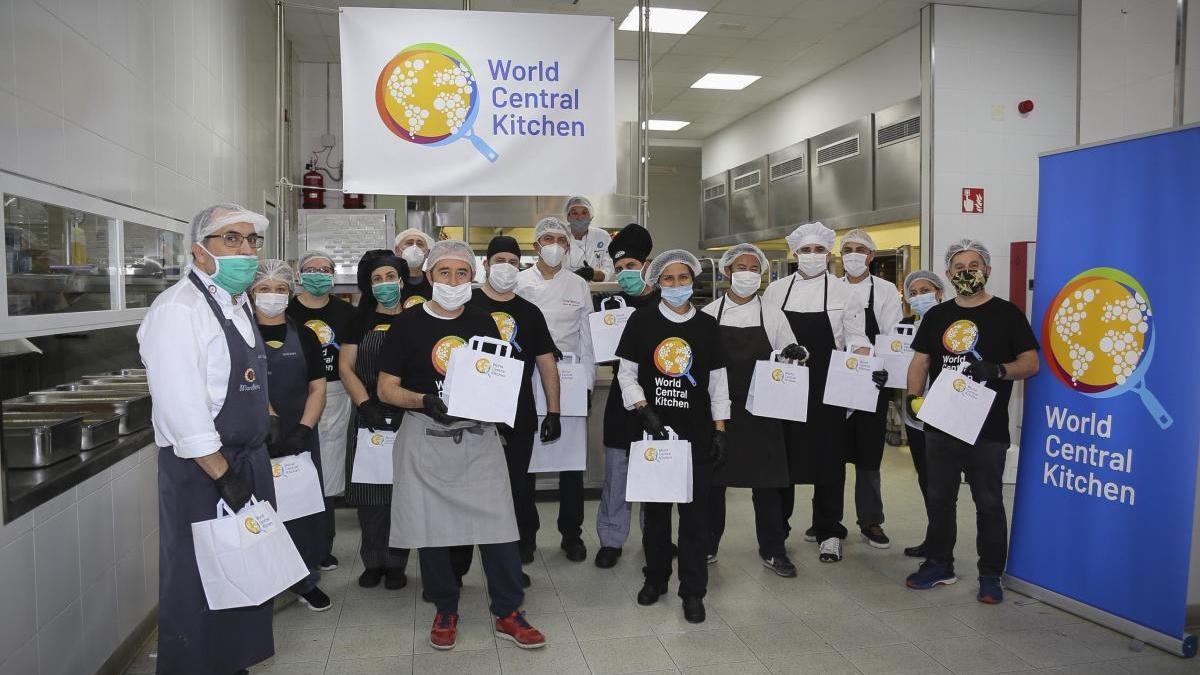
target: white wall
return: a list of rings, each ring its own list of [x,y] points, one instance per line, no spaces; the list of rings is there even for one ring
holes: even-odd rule
[[[704,142],[701,175],[710,176],[891,105],[920,95],[921,89],[919,27],[908,31],[708,137]]]
[[[340,73],[340,63],[297,62],[292,64],[293,99],[290,108],[293,133],[293,159],[295,180],[300,178],[314,151],[322,150],[321,136],[327,132],[336,135],[336,145],[327,153],[322,151],[319,156],[320,164],[337,175],[336,166],[342,159],[342,107]],[[326,194],[326,208],[341,208],[341,193]],[[325,175],[325,188],[338,188],[342,184]]]
[[[700,190],[700,148],[659,148],[651,147],[651,171],[649,189],[649,216],[647,225],[654,239],[654,252],[658,252],[675,248],[681,248],[699,254]],[[661,168],[674,172],[669,174]]]

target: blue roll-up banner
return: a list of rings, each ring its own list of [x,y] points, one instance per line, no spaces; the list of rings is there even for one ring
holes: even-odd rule
[[[1200,128],[1193,127],[1041,156],[1033,324],[1040,333],[1042,368],[1027,384],[1007,579],[1009,586],[1186,657],[1196,653],[1196,638],[1184,632],[1200,437],[1200,305],[1195,257],[1200,247]]]

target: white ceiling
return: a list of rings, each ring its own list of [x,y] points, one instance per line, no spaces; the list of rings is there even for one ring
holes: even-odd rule
[[[654,0],[653,6],[706,10],[710,13],[685,36],[653,34],[653,117],[691,121],[690,125],[677,132],[652,132],[652,137],[699,140],[917,25],[925,0]],[[297,61],[338,62],[337,15],[290,7],[286,10],[285,26]],[[619,23],[635,4],[635,0],[579,0],[575,5],[563,0],[471,0],[473,10],[549,12],[613,16]],[[1078,0],[940,0],[944,3],[1074,15]],[[335,8],[340,5],[448,9],[463,9],[463,0],[303,0],[305,4]],[[707,71],[762,75],[761,79],[740,92],[690,89],[690,85]],[[617,59],[636,59],[637,34],[617,30],[615,52]]]

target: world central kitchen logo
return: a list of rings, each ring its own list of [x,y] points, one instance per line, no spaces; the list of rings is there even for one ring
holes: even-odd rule
[[[551,118],[546,112],[528,117],[520,111],[578,111],[580,102],[579,88],[566,92],[548,90],[544,85],[560,80],[559,63],[539,61],[530,65],[516,64],[510,59],[487,59],[490,92],[482,93],[480,83],[470,65],[461,55],[449,47],[435,43],[418,43],[405,48],[388,61],[379,74],[375,90],[376,108],[385,126],[402,140],[427,147],[441,147],[465,138],[490,162],[496,162],[500,156],[477,132],[475,127],[485,95],[493,109],[490,119],[492,136],[586,136],[584,121]]]

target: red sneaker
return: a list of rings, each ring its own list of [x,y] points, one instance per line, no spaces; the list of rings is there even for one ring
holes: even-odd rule
[[[448,650],[454,648],[456,643],[457,627],[459,618],[457,614],[438,612],[435,617],[430,633],[429,642],[432,647],[439,650]]]
[[[495,619],[495,635],[509,640],[515,643],[517,647],[525,649],[534,649],[543,647],[546,643],[546,637],[525,620],[524,614],[514,611],[509,616]]]

